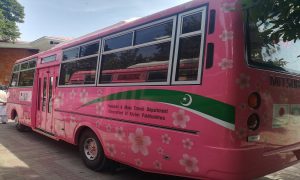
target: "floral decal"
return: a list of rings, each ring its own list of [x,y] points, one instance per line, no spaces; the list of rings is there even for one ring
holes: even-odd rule
[[[102,89],[98,89],[96,93],[97,93],[97,96],[102,96],[103,94],[103,90]]]
[[[180,109],[178,112],[174,112],[172,115],[173,119],[174,119],[173,124],[174,126],[178,126],[182,128],[185,128],[188,121],[190,121],[190,117],[187,115],[185,115],[185,111]]]
[[[162,163],[157,160],[153,162],[154,168],[160,170],[162,169]]]
[[[142,166],[143,162],[142,163],[141,159],[135,159],[135,164],[140,167]]]
[[[116,153],[115,145],[113,144],[111,144],[107,143],[106,145],[108,152],[110,155],[110,156],[114,157]]]
[[[112,130],[112,128],[110,124],[108,124],[104,127],[106,127],[106,131],[109,132],[113,131]]]
[[[77,126],[78,123],[77,122],[76,118],[72,115],[70,118],[70,128],[73,129]]]
[[[138,153],[139,152],[145,156],[147,156],[149,154],[148,147],[151,143],[151,138],[148,136],[144,136],[143,130],[141,128],[137,128],[135,133],[130,133],[129,136],[129,140],[131,143],[132,144],[131,149],[134,153]]]
[[[233,68],[233,60],[224,58],[224,60],[223,58],[219,64],[219,65],[223,71],[224,70],[225,70]]]
[[[234,37],[234,35],[233,31],[227,31],[225,29],[219,37],[223,40],[221,41],[225,41],[232,40]]]
[[[116,127],[115,130],[116,131],[115,136],[118,140],[122,141],[125,137],[126,136],[124,131],[123,127]]]
[[[171,137],[167,134],[165,134],[161,136],[163,144],[164,143],[165,144],[169,144],[171,140]]]
[[[77,94],[75,90],[73,89],[72,89],[69,94],[70,101],[71,100],[75,100],[75,98]]]
[[[225,2],[223,3],[222,3],[221,7],[224,13],[225,12],[231,12],[235,10],[236,10],[236,2]]]
[[[162,147],[158,147],[157,150],[158,154],[163,155],[164,153],[164,149]]]
[[[183,146],[185,149],[191,150],[194,144],[189,138],[182,140]]]
[[[96,104],[96,114],[98,115],[102,115],[104,111],[104,107],[102,102],[100,102]]]
[[[196,172],[200,171],[199,170],[197,163],[198,165],[198,160],[194,157],[192,157],[187,154],[183,154],[182,160],[181,158],[179,161],[180,165],[184,166],[185,167],[185,171],[189,173]]]
[[[240,89],[249,88],[250,86],[250,78],[249,76],[244,74],[240,74],[240,76],[236,81],[237,85],[238,83],[240,87]]]
[[[80,102],[84,103],[84,104],[88,102],[88,93],[84,88],[80,93]]]
[[[56,105],[59,109],[62,105],[63,107],[64,101],[64,93],[60,91],[59,90],[57,97],[55,99],[55,107]]]

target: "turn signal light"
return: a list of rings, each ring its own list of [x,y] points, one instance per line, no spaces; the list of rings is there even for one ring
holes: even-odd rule
[[[248,98],[248,106],[254,109],[256,109],[260,107],[261,102],[261,98],[259,94],[260,93],[255,92],[253,93],[251,93]]]
[[[253,130],[253,131],[259,128],[260,122],[259,116],[257,114],[253,114],[249,116],[247,123],[248,129]]]

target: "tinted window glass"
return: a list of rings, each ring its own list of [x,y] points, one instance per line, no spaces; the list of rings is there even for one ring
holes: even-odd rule
[[[33,69],[34,70],[29,70],[20,72],[20,74],[18,86],[31,86],[33,85],[34,75],[35,70]]]
[[[132,33],[127,34],[123,35],[122,35],[114,38],[105,40],[105,45],[104,50],[107,51],[115,49],[117,49],[130,46],[132,45]]]
[[[19,73],[13,73],[12,76],[10,86],[13,87],[17,86],[18,79]]]
[[[24,63],[22,63],[21,66],[21,70],[29,69],[28,68],[28,62]]]
[[[254,12],[258,8],[252,8],[249,14],[249,25],[248,29],[249,33],[249,39],[248,46],[250,58],[249,59],[249,64],[254,66],[268,69],[278,71],[300,74],[300,39],[296,37],[295,32],[299,31],[299,27],[287,25],[293,21],[288,22],[285,20],[286,16],[279,15],[275,13],[273,14],[277,16],[272,17],[268,16],[269,18],[263,23],[262,21],[255,19],[255,15],[262,12]],[[283,35],[275,34],[279,32]],[[281,3],[283,4],[287,4],[289,3]],[[274,6],[278,6],[275,3]],[[283,7],[279,9],[284,9]],[[290,12],[283,12],[286,13]]]
[[[63,54],[63,60],[65,60],[74,59],[79,57],[79,48],[80,47],[76,48],[64,51]]]
[[[13,71],[15,72],[20,70],[20,65],[18,64],[19,65],[15,65]]]
[[[185,38],[181,38],[180,41],[178,52],[178,61],[176,76],[176,81],[186,81],[197,80],[199,63],[200,47],[201,40],[201,36],[199,34],[198,36],[194,36]]]
[[[95,54],[97,54],[99,50],[99,42],[96,43],[87,45],[81,46],[80,51],[80,57],[87,56]]]
[[[105,79],[100,78],[106,81],[100,83],[107,83],[109,75],[114,75],[110,83],[129,83],[129,82],[133,83],[150,81],[161,82],[167,81],[167,74],[162,73],[168,71],[169,58],[170,52],[170,42],[139,48],[133,49],[105,55],[103,55],[102,60],[102,69],[101,76],[106,77]],[[147,79],[151,71],[161,72],[160,78],[153,78],[150,80]]]
[[[182,34],[188,33],[196,31],[200,31],[201,29],[201,23],[202,15],[199,11],[199,13],[197,13],[183,17],[182,28]]]
[[[140,44],[149,42],[154,41],[170,38],[172,35],[173,22],[171,21],[163,24],[155,25],[151,27],[145,29],[139,30],[136,31],[135,38],[135,44]]]
[[[42,59],[42,63],[44,63],[51,62],[56,60],[56,55],[52,55],[54,56],[50,56],[43,58]]]
[[[29,62],[29,68],[33,68],[36,67],[36,60],[33,60]]]
[[[65,85],[84,84],[94,84],[95,82],[95,74],[97,65],[97,61],[98,57],[91,57],[93,58],[84,59],[72,62],[67,63],[63,63],[61,66],[60,79],[59,84],[61,85]]]

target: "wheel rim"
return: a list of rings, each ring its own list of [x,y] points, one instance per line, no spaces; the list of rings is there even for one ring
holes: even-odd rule
[[[87,138],[84,142],[84,151],[85,155],[87,158],[87,159],[91,160],[95,160],[98,154],[98,149],[96,141],[94,138]]]

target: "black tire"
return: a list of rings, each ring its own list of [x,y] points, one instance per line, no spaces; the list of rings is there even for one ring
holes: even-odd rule
[[[18,115],[16,115],[14,119],[14,120],[16,124],[16,128],[19,132],[23,132],[28,131],[28,127],[24,125],[19,122]]]
[[[109,166],[110,168],[111,161],[105,157],[104,151],[102,146],[98,138],[95,133],[89,130],[85,130],[80,137],[79,144],[79,151],[82,159],[85,165],[90,169],[96,171],[101,171],[108,170]],[[98,147],[96,147],[97,150],[93,152],[97,152],[95,156],[92,157],[91,153],[87,150],[89,146],[86,144],[92,144]]]

